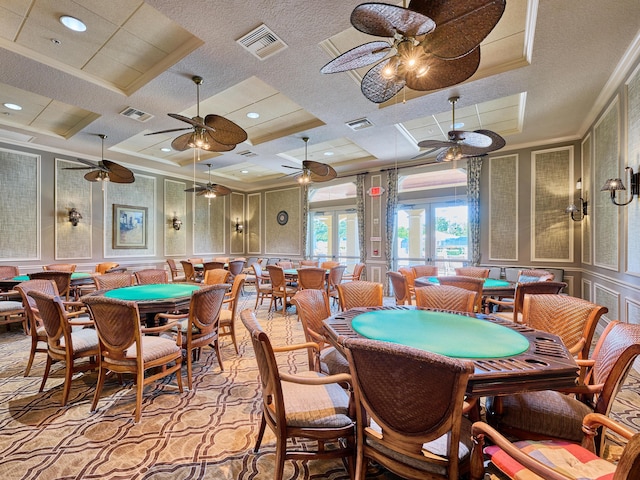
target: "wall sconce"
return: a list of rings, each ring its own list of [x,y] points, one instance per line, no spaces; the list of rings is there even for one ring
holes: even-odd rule
[[[239,220],[237,216],[235,226],[235,231],[238,233],[242,233],[243,231],[243,224],[239,223]]]
[[[68,219],[69,221],[74,227],[78,225],[79,221],[83,218],[80,212],[74,207],[72,208],[71,208],[68,215]]]
[[[616,200],[616,192],[619,190],[626,190],[626,189],[620,178],[610,179],[607,180],[601,190],[602,191],[609,191],[611,200],[615,205],[620,206],[628,205],[633,199],[634,195],[639,197],[640,193],[640,172],[635,173],[631,167],[626,167],[625,172],[629,171],[630,181],[630,197],[625,203],[618,203]]]
[[[175,216],[174,216],[172,220],[172,225],[173,229],[177,231],[180,230],[180,229],[182,225],[182,221]]]
[[[570,213],[572,221],[582,221],[587,214],[587,210],[588,202],[584,200],[581,195],[579,199],[579,205],[571,204],[565,209],[565,213]],[[576,183],[576,190],[581,190],[582,186],[581,177]]]

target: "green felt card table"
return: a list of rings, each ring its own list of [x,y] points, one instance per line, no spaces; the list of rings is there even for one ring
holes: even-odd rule
[[[473,396],[505,395],[529,390],[560,389],[575,386],[578,375],[578,366],[558,336],[489,316],[419,309],[412,306],[356,308],[333,316],[323,322],[329,341],[341,351],[344,338],[363,337],[406,345],[444,355],[472,360],[476,368],[468,383],[467,394]]]
[[[516,284],[505,280],[488,278],[484,281],[483,291],[483,295],[494,297],[505,297],[514,295]],[[415,286],[418,287],[427,286],[434,283],[438,283],[438,278],[434,276],[430,277],[425,276],[423,277],[419,277],[415,279]]]
[[[88,295],[100,295],[110,298],[136,302],[140,313],[148,316],[153,314],[188,308],[193,291],[200,289],[198,285],[186,283],[169,283],[167,284],[160,284],[138,285],[110,290],[94,292]]]
[[[72,287],[89,284],[93,282],[93,276],[91,273],[79,272],[73,272],[71,275],[71,280],[70,285]],[[29,280],[29,275],[25,274],[23,275],[19,275],[9,279],[0,280],[0,291],[10,290],[20,283]]]

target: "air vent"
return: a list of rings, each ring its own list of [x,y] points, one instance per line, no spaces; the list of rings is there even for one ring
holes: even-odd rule
[[[347,122],[346,125],[350,128],[355,131],[359,130],[373,126],[373,123],[371,122],[366,118],[362,118],[360,119],[359,119]]]
[[[237,154],[242,156],[246,158],[254,157],[258,155],[256,153],[249,150],[243,150],[245,151],[237,152],[236,152]]]
[[[253,55],[261,60],[264,60],[269,57],[288,47],[274,32],[269,29],[266,25],[263,24],[258,27],[237,40],[239,44]]]
[[[122,115],[140,122],[145,122],[154,117],[152,116],[154,115],[139,110],[132,107],[128,107],[120,113]]]

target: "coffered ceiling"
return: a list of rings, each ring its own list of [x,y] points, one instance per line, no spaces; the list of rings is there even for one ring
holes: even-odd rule
[[[140,171],[164,173],[177,177],[207,179],[205,163],[211,163],[212,180],[237,190],[248,191],[294,181],[294,172],[305,158],[304,137],[309,137],[306,159],[331,164],[341,176],[397,165],[431,163],[435,154],[425,156],[416,143],[428,139],[444,139],[451,126],[450,95],[461,96],[456,108],[456,123],[464,123],[463,130],[490,129],[499,133],[508,141],[504,151],[526,145],[545,144],[579,138],[593,119],[594,106],[606,96],[606,85],[627,52],[639,47],[640,1],[624,0],[603,3],[597,0],[508,0],[504,16],[482,44],[480,70],[464,84],[434,92],[404,91],[383,105],[372,104],[360,92],[360,79],[367,70],[327,75],[318,72],[326,62],[350,48],[375,39],[351,28],[348,17],[358,1],[323,2],[172,0],[77,0],[0,0],[0,141],[98,161],[100,157],[100,134],[106,134],[105,157]],[[200,115],[219,114],[244,127],[249,138],[230,152],[218,153],[170,150],[171,141],[182,132],[145,135],[156,131],[188,127],[166,113],[197,116],[196,87],[190,78],[195,74],[205,78],[200,90]],[[71,32],[59,22],[60,15],[72,15],[87,24],[86,32]],[[8,110],[3,103],[21,104],[22,111]]]

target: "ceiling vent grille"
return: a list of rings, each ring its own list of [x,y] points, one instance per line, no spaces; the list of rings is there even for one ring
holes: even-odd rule
[[[264,24],[263,24],[258,27],[237,40],[239,44],[253,55],[261,60],[264,60],[269,57],[288,47],[289,46]]]
[[[362,119],[358,119],[347,122],[346,125],[350,128],[355,131],[367,128],[373,126],[372,122],[366,118],[360,118]]]
[[[140,122],[145,122],[154,117],[153,115],[139,110],[132,107],[126,107],[120,114],[122,115]]]
[[[256,153],[249,150],[243,150],[245,151],[237,152],[236,152],[237,154],[242,156],[246,158],[249,158],[257,156],[257,154]]]

